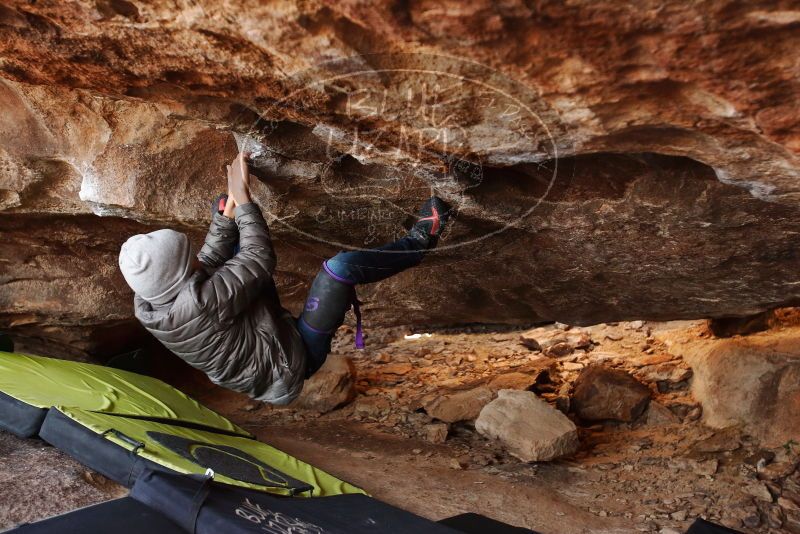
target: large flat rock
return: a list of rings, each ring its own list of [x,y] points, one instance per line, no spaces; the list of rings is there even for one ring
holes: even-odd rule
[[[577,429],[574,423],[562,413],[529,391],[499,390],[497,398],[484,407],[475,423],[476,430],[485,437],[499,440],[510,453],[524,462],[547,461],[572,454],[577,451],[579,444]]]

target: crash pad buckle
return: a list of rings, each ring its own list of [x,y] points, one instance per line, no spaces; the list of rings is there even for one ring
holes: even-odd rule
[[[134,448],[131,451],[132,454],[137,454],[141,449],[145,448],[145,443],[134,439],[115,429],[111,428],[102,433],[103,438],[109,434],[114,435],[118,439],[128,444]]]

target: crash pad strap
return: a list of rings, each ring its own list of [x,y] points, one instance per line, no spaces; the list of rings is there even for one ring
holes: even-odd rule
[[[159,465],[141,457],[109,439],[107,434],[93,432],[58,410],[54,408],[49,410],[39,433],[41,438],[93,470],[126,487],[130,487],[145,468],[160,469]],[[126,436],[123,440],[132,439]]]

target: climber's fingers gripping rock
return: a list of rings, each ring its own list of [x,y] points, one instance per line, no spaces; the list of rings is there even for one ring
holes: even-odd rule
[[[228,184],[229,190],[237,205],[242,205],[250,202],[249,187],[249,181],[250,177],[246,159],[250,155],[245,152],[240,152],[228,168]]]
[[[222,214],[229,219],[233,219],[236,203],[229,187],[228,186],[227,195],[223,195],[224,201],[215,206],[215,209],[222,210]],[[226,185],[230,184],[231,170],[231,166],[226,164]]]

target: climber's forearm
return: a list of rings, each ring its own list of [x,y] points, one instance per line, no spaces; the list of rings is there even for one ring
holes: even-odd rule
[[[234,212],[236,205],[234,198],[230,191],[228,193],[228,197],[223,214],[226,218],[230,219],[234,219]]]
[[[247,152],[240,152],[231,164],[227,167],[228,173],[228,184],[229,190],[237,205],[242,206],[251,202],[249,191],[249,170],[245,159],[249,156]]]
[[[244,190],[238,193],[238,197],[236,198],[240,199],[240,200],[236,202],[236,206],[247,204],[252,202],[251,198],[249,194],[249,190]]]

